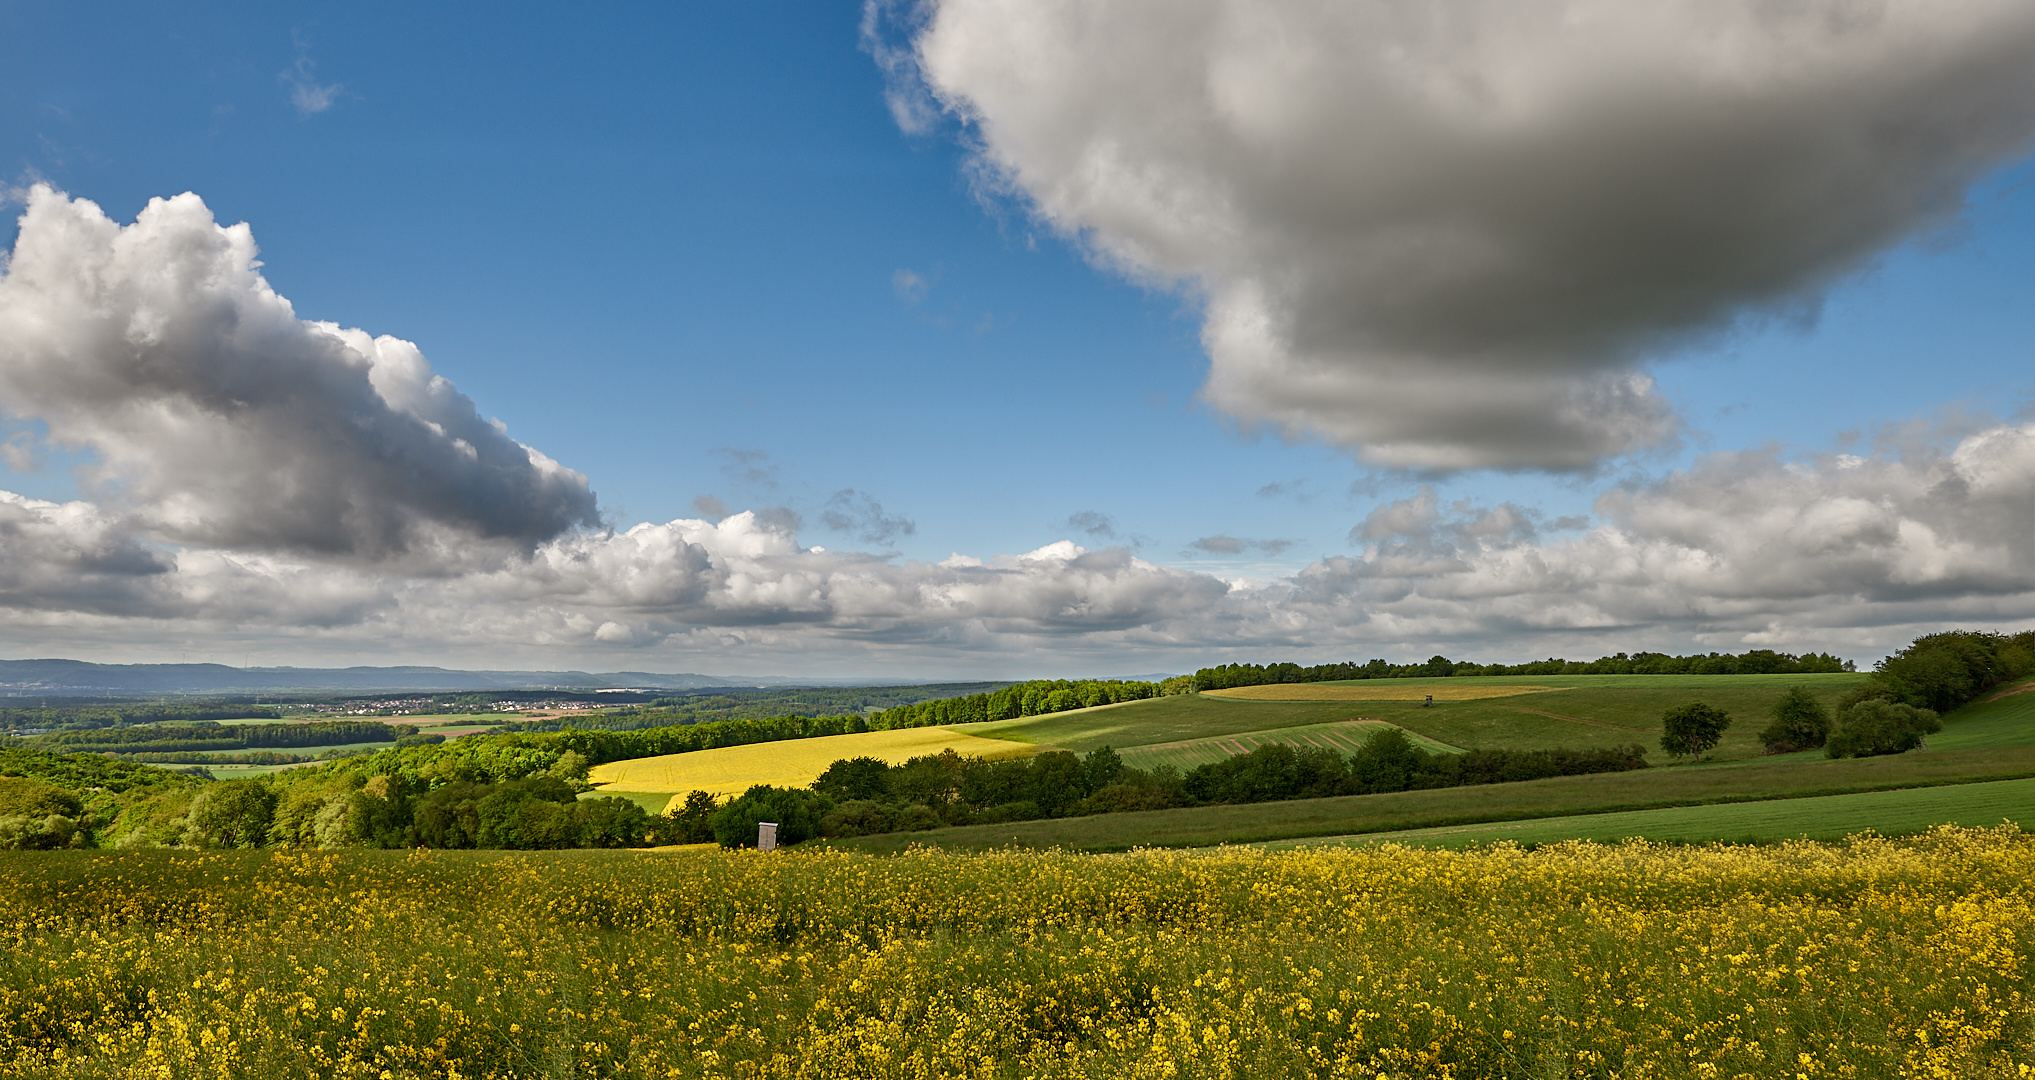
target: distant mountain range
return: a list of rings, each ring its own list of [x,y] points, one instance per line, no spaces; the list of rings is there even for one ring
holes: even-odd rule
[[[849,679],[799,679],[775,676],[713,675],[685,673],[546,671],[469,671],[426,666],[322,668],[276,667],[237,668],[218,664],[102,664],[62,659],[0,660],[0,699],[30,697],[141,697],[176,694],[221,695],[284,693],[348,694],[386,692],[456,692],[553,690],[585,692],[608,690],[680,691],[721,688],[736,689],[831,686],[910,686],[955,682],[953,678],[896,677]],[[1156,683],[1171,676],[1163,673],[1110,677]]]
[[[362,693],[383,691],[592,690],[613,689],[682,690],[722,687],[737,688],[865,684],[866,680],[799,680],[787,678],[632,672],[591,673],[576,671],[465,671],[425,666],[322,668],[271,667],[239,668],[216,664],[148,664],[114,665],[58,659],[0,661],[0,697],[264,693],[275,692]]]

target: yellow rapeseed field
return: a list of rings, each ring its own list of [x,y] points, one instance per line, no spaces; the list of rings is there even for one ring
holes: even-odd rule
[[[1556,691],[1564,688],[1540,686],[1457,683],[1445,686],[1392,684],[1398,680],[1377,680],[1353,685],[1310,683],[1271,684],[1204,691],[1207,696],[1258,701],[1420,701],[1431,695],[1437,701],[1462,701],[1515,696]]]
[[[1254,851],[855,856],[836,853],[25,852],[0,854],[0,1078],[341,1078],[345,1080],[784,1077],[1477,1080],[1876,1080],[2029,1077],[2035,1038],[2029,995],[2035,838],[2008,830],[1939,830],[1916,840],[1703,848],[1581,844],[1455,852],[1383,847],[1270,854]]]
[[[753,744],[613,762],[595,767],[588,778],[603,790],[681,794],[698,789],[717,795],[738,795],[756,783],[795,788],[808,786],[834,761],[857,757],[874,757],[895,765],[916,756],[937,754],[950,748],[965,756],[992,758],[1022,757],[1040,748],[1031,745],[964,734],[947,728],[925,727]]]

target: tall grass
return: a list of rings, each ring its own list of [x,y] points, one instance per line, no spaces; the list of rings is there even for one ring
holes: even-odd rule
[[[2035,840],[2016,831],[1943,830],[1915,840],[1696,849],[1585,845],[1458,852],[1381,848],[1295,852],[851,856],[838,853],[21,853],[0,858],[0,1077],[1365,1077],[2015,1077],[2035,1046],[2027,995]]]

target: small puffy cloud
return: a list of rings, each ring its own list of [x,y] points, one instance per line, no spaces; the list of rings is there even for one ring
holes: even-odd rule
[[[1296,541],[1285,539],[1253,539],[1232,537],[1225,534],[1219,534],[1194,540],[1188,545],[1192,552],[1216,555],[1236,555],[1255,550],[1267,556],[1276,557],[1294,545]]]
[[[729,511],[728,505],[720,498],[711,494],[703,494],[696,497],[692,503],[693,509],[707,518],[718,519],[726,516]]]
[[[1100,512],[1090,510],[1075,513],[1064,522],[1062,527],[1082,533],[1094,539],[1103,540],[1116,538],[1117,534],[1115,522],[1111,516]]]
[[[289,101],[301,117],[308,117],[331,109],[345,89],[340,83],[320,84],[315,77],[315,62],[301,52],[292,67],[279,74],[278,79],[289,89]]]
[[[0,409],[42,421],[52,444],[89,451],[96,460],[83,475],[88,488],[166,540],[205,546],[377,559],[407,555],[436,560],[465,558],[477,542],[527,548],[598,519],[586,477],[517,442],[431,367],[411,342],[301,319],[261,276],[249,227],[220,227],[196,194],[152,200],[131,225],[119,226],[92,203],[38,184],[29,192],[14,248],[0,276]]]
[[[760,490],[774,490],[778,485],[778,465],[770,460],[770,455],[765,451],[757,449],[724,448],[712,452],[724,459],[722,471],[733,482],[748,488]]]
[[[901,515],[886,514],[881,504],[870,495],[851,489],[845,489],[835,493],[826,503],[821,516],[822,523],[830,530],[851,535],[866,543],[888,544],[900,536],[912,535],[916,528],[915,522]]]
[[[1309,0],[932,0],[915,7],[870,6],[901,17],[888,52],[871,45],[899,100],[933,100],[967,125],[982,188],[1012,194],[1103,263],[1141,281],[1183,287],[1204,301],[1203,341],[1212,362],[1203,396],[1242,421],[1351,446],[1364,463],[1392,469],[1590,469],[1604,459],[1673,443],[1680,423],[1642,366],[1667,348],[1756,319],[1811,314],[1823,289],[1905,239],[1953,221],[1973,180],[2025,152],[2035,128],[2035,8],[2015,0],[1962,3],[1726,0],[1377,0],[1332,4]],[[900,122],[925,129],[918,104]]]
[[[916,304],[924,299],[930,287],[929,282],[921,275],[908,269],[897,269],[892,276],[893,290],[899,299],[908,304]]]

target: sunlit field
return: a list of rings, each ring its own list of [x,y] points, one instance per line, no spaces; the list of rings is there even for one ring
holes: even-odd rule
[[[1293,746],[1331,749],[1346,755],[1355,752],[1373,735],[1382,730],[1395,729],[1405,734],[1414,745],[1432,753],[1458,753],[1462,750],[1381,721],[1367,720],[1350,720],[1338,722],[1275,729],[1266,731],[1132,747],[1119,754],[1126,765],[1143,770],[1169,764],[1183,771],[1275,743]]]
[[[1938,831],[1916,840],[1727,849],[1570,845],[1457,852],[1385,847],[1290,852],[854,856],[836,853],[16,853],[0,860],[0,1077],[1225,1077],[1606,1077],[1633,1078],[2014,1077],[2035,1049],[2027,994],[2035,840],[2014,831]]]
[[[867,756],[898,764],[916,756],[936,754],[951,749],[962,755],[992,759],[1025,756],[1036,748],[1025,744],[983,738],[947,728],[914,728],[735,746],[614,762],[593,768],[588,779],[604,791],[674,793],[702,790],[718,795],[738,795],[756,783],[795,788],[808,785],[837,760]]]
[[[1203,691],[1209,697],[1261,701],[1422,701],[1429,697],[1437,701],[1466,701],[1544,693],[1559,688],[1537,685],[1515,685],[1456,679],[1440,686],[1425,682],[1415,684],[1408,680],[1373,680],[1353,683],[1303,683],[1258,685]]]

